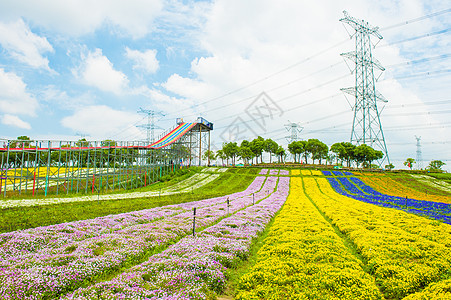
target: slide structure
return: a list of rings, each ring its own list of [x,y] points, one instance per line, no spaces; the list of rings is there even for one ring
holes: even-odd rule
[[[148,146],[147,145],[148,148],[157,149],[163,148],[170,145],[175,142],[192,129],[197,123],[181,123],[174,129],[169,133],[159,140],[155,142]]]
[[[198,123],[194,122],[195,123],[181,123],[175,128],[167,134],[157,141],[149,145],[145,146],[138,146],[134,145],[130,146],[107,146],[93,147],[89,146],[85,147],[50,147],[52,148],[45,147],[11,148],[5,147],[4,144],[2,148],[0,145],[0,151],[23,151],[21,150],[30,151],[35,151],[56,150],[78,150],[101,149],[111,149],[118,148],[122,149],[126,148],[149,149],[160,149],[168,146],[180,139],[184,135],[187,133]]]

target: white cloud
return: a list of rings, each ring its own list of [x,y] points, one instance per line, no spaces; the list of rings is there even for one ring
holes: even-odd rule
[[[82,57],[83,61],[77,70],[73,70],[76,75],[80,78],[84,84],[95,87],[103,91],[110,92],[117,94],[122,94],[128,86],[129,81],[126,75],[121,72],[114,69],[113,65],[106,56],[103,55],[101,49],[97,49],[93,52],[89,52],[86,57]]]
[[[92,106],[86,106],[76,110],[73,115],[63,118],[61,122],[63,126],[71,129],[77,132],[83,132],[93,138],[102,139],[108,138],[114,135],[118,132],[122,132],[121,137],[130,140],[143,138],[141,131],[130,125],[135,123],[139,120],[139,116],[137,114],[124,111],[116,110],[108,106],[102,105],[94,105]]]
[[[17,127],[23,129],[31,129],[31,125],[28,123],[22,120],[17,116],[8,114],[6,114],[1,117],[1,123],[5,125]]]
[[[36,99],[30,94],[26,90],[26,84],[22,80],[22,79],[15,74],[10,72],[5,72],[4,69],[0,68],[0,112],[11,114],[34,116],[37,108],[38,108],[38,103]]]
[[[94,96],[88,93],[84,93],[80,95],[74,96],[69,95],[66,91],[60,89],[54,85],[48,85],[40,92],[38,96],[43,102],[47,103],[49,109],[53,110],[57,109],[64,110],[73,110],[78,109],[84,106],[92,105],[94,101]]]
[[[159,15],[163,7],[163,0],[133,0],[123,1],[99,0],[95,1],[87,0],[69,0],[65,1],[43,0],[35,1],[19,0],[2,3],[2,8],[0,12],[0,16],[4,18],[17,18],[22,17],[32,22],[49,30],[59,32],[65,35],[78,36],[94,32],[98,28],[106,24],[119,28],[123,32],[136,38],[143,37],[153,29],[153,24],[155,17]]]
[[[0,45],[9,52],[12,57],[26,64],[35,68],[41,68],[49,70],[49,60],[41,54],[48,52],[52,52],[55,51],[45,37],[40,37],[32,32],[22,19],[18,19],[17,21],[9,23],[0,23]]]
[[[148,73],[155,73],[159,68],[159,63],[156,57],[157,50],[150,49],[143,52],[137,50],[133,50],[127,47],[126,48],[126,54],[127,58],[134,61],[133,69],[138,70],[142,70]]]
[[[151,106],[166,113],[170,113],[178,117],[182,117],[188,115],[192,115],[193,111],[191,107],[194,103],[194,101],[190,99],[170,96],[156,89],[151,89],[146,86],[142,86],[133,90],[133,94],[142,96],[150,100],[148,106]]]

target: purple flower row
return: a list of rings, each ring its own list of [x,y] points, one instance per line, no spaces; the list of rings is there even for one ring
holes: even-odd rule
[[[133,225],[106,232],[79,240],[76,232],[73,238],[62,237],[66,243],[59,242],[50,243],[50,246],[42,246],[36,251],[28,251],[19,248],[16,256],[10,256],[2,260],[0,264],[0,299],[7,299],[24,298],[28,299],[53,297],[74,290],[82,283],[126,265],[139,263],[144,255],[162,247],[166,247],[192,231],[192,207],[198,207],[196,218],[196,223],[199,228],[211,225],[226,215],[228,210],[231,214],[252,203],[254,192],[256,201],[265,198],[273,192],[275,187],[277,178],[268,178],[260,190],[265,177],[258,177],[246,191],[241,193],[179,205],[182,209],[181,213],[171,214],[162,218],[149,222],[144,214],[141,224],[139,220]],[[76,222],[80,227],[77,231],[83,231],[83,222]],[[227,209],[227,198],[231,203]],[[92,230],[92,225],[85,227]]]
[[[341,172],[343,171],[328,171],[324,170],[322,171],[323,175],[328,176],[352,176],[354,175],[350,172],[346,171]]]
[[[241,211],[200,232],[194,237],[186,237],[159,254],[154,255],[147,261],[116,277],[109,281],[99,283],[91,287],[80,289],[65,298],[67,299],[206,299],[213,294],[222,292],[226,283],[226,269],[235,266],[243,259],[247,258],[252,239],[262,231],[274,215],[281,207],[287,198],[289,189],[289,177],[281,177],[276,192],[260,202]]]
[[[190,211],[195,207],[209,206],[212,202],[219,201],[225,201],[227,197],[242,197],[257,192],[261,187],[266,177],[257,177],[245,191],[232,194],[232,195],[174,205],[170,205],[126,213],[105,216],[92,219],[58,224],[5,233],[0,234],[0,266],[4,264],[4,261],[12,257],[19,257],[46,249],[55,249],[71,243],[99,236],[105,234],[110,234],[116,231],[142,224],[155,222],[156,220],[170,216]]]
[[[261,169],[260,173],[258,174],[262,175],[266,175],[268,173],[268,169]]]

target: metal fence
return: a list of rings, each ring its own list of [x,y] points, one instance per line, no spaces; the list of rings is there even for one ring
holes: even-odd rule
[[[162,177],[186,164],[187,159],[191,156],[186,146],[181,142],[172,144],[170,147],[162,149],[152,149],[147,147],[145,142],[95,141],[81,141],[7,140],[0,140],[0,197],[30,196],[32,197],[52,195],[101,193],[116,190],[125,190],[138,188],[156,182]]]

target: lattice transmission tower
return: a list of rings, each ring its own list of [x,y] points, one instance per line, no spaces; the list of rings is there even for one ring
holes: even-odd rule
[[[417,167],[420,171],[423,168],[422,163],[422,154],[420,140],[421,140],[421,136],[419,137],[415,136],[415,137],[417,141],[416,146],[417,146],[416,153],[416,159]]]
[[[152,110],[147,110],[140,107],[140,109],[136,112],[141,113],[148,115],[147,116],[147,124],[139,125],[136,126],[139,127],[146,129],[147,137],[147,143],[151,144],[150,143],[155,141],[155,134],[154,136],[155,129],[162,129],[161,127],[155,124],[155,116],[163,116],[165,115],[161,112]]]
[[[300,133],[303,129],[303,127],[298,123],[293,123],[288,120],[289,123],[284,125],[286,128],[289,133],[290,131],[290,135],[285,137],[289,143],[293,142],[298,140],[298,133]]]
[[[355,51],[340,54],[355,63],[355,87],[345,88],[341,90],[355,97],[354,116],[350,142],[358,145],[365,144],[383,152],[384,157],[378,161],[379,166],[383,166],[384,162],[390,163],[388,154],[377,105],[378,101],[388,102],[376,89],[375,83],[374,68],[384,72],[384,68],[372,55],[371,35],[380,40],[382,37],[378,31],[378,27],[373,27],[363,20],[359,20],[350,16],[344,11],[344,17],[339,20],[349,25],[355,30]]]

